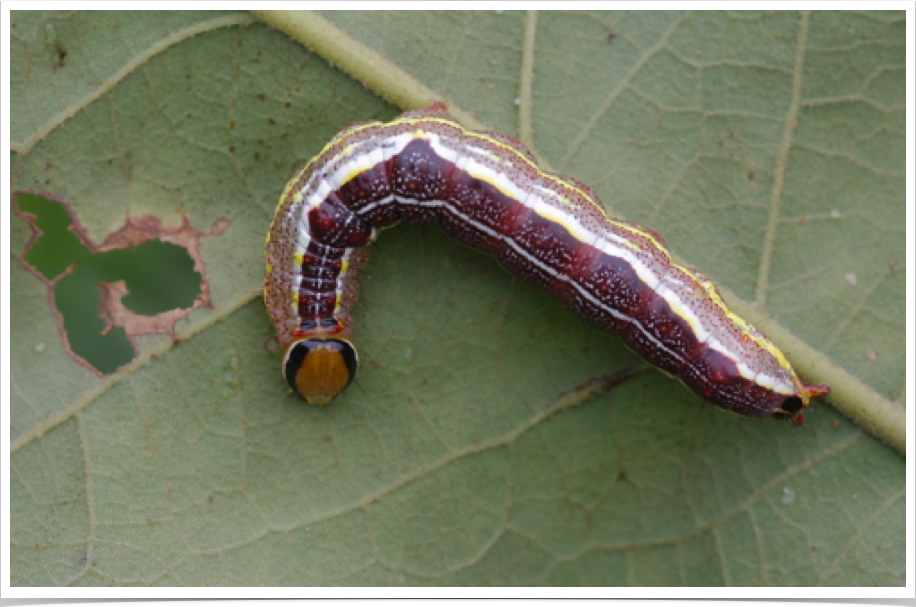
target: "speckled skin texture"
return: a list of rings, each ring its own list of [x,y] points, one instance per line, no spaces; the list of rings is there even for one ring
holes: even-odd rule
[[[356,272],[366,263],[367,247],[381,229],[402,221],[439,222],[454,239],[496,257],[505,268],[535,286],[562,299],[569,309],[590,323],[617,336],[647,361],[676,377],[709,402],[742,415],[788,417],[799,423],[809,396],[823,394],[827,387],[802,385],[780,352],[761,333],[727,310],[711,283],[697,271],[674,265],[662,239],[649,229],[607,218],[597,197],[588,187],[572,179],[542,172],[524,145],[502,134],[467,132],[440,106],[409,112],[390,123],[353,124],[345,128],[287,185],[268,235],[266,253],[268,268],[264,297],[282,344],[301,337],[350,335],[353,329],[349,311],[357,296]]]

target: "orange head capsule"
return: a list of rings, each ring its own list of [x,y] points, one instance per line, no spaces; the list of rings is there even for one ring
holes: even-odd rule
[[[344,390],[352,382],[358,368],[358,358],[356,350],[352,343],[345,339],[334,338],[328,339],[303,338],[292,342],[287,346],[282,363],[282,371],[287,382],[297,396],[311,405],[326,404]]]

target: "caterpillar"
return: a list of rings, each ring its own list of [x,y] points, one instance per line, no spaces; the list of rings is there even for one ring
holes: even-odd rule
[[[830,394],[829,386],[801,383],[782,352],[754,327],[729,311],[713,283],[698,271],[675,264],[663,239],[650,229],[608,217],[593,190],[572,178],[542,171],[531,152],[520,142],[499,133],[466,131],[439,102],[428,108],[406,112],[389,123],[367,122],[347,125],[287,183],[266,238],[265,303],[283,350],[281,372],[294,393],[309,404],[326,404],[351,384],[359,366],[350,310],[358,295],[357,274],[367,261],[368,248],[382,229],[400,222],[437,222],[457,241],[492,255],[511,273],[561,299],[572,312],[599,328],[622,338],[628,347],[714,405],[744,416],[786,418],[800,426],[810,398]]]

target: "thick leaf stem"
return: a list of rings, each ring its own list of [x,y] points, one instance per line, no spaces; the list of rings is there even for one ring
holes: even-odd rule
[[[535,46],[538,12],[531,10],[526,12],[523,48],[523,53],[520,74],[520,87],[518,103],[519,109],[519,139],[527,146],[533,146],[533,128],[532,124],[534,61],[535,63]]]
[[[448,102],[443,95],[427,87],[407,72],[375,51],[356,42],[352,38],[322,17],[310,11],[271,11],[257,10],[251,12],[255,17],[285,33],[357,80],[389,102],[403,109],[414,109],[425,108],[433,101],[443,101],[447,103],[450,113],[466,126],[473,129],[484,129],[485,125],[469,113]]]
[[[765,333],[786,355],[802,380],[824,382],[831,386],[831,394],[827,399],[836,409],[859,425],[866,431],[880,439],[905,457],[906,451],[906,411],[904,405],[895,403],[883,397],[867,385],[801,339],[791,333],[773,320],[760,321],[761,310],[742,300],[726,289],[719,287],[722,296],[733,311],[744,318],[754,318],[757,323],[765,325]],[[811,403],[817,407],[817,400]]]

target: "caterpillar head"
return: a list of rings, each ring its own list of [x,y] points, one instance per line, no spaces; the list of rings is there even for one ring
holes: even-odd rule
[[[359,363],[356,349],[349,340],[340,338],[300,338],[289,343],[285,350],[281,370],[288,384],[297,396],[311,405],[321,405],[326,404],[348,387],[356,375]]]
[[[828,385],[811,385],[797,382],[796,395],[786,398],[780,407],[772,416],[776,419],[788,419],[797,426],[802,426],[804,423],[803,411],[808,405],[810,399],[816,397],[829,395],[831,391]]]

